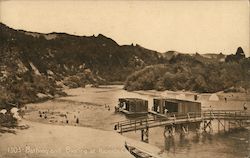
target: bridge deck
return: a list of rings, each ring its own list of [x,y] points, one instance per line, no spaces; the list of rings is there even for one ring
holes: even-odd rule
[[[132,120],[128,120],[117,122],[116,125],[118,133],[122,133],[152,128],[162,126],[166,126],[176,124],[174,125],[180,124],[184,124],[188,123],[199,122],[216,119],[221,120],[232,120],[249,121],[250,119],[250,114],[245,111],[203,111],[205,112],[197,113],[188,113],[184,115],[182,114],[174,114],[174,113],[163,115],[165,114],[159,114],[155,112],[149,112],[150,115],[148,117],[144,117]]]

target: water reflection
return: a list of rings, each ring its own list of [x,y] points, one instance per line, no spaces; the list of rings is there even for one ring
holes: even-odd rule
[[[175,147],[176,149],[174,137],[172,136],[167,136],[169,137],[165,137],[165,149],[166,151],[170,151],[170,149],[173,149],[173,151],[171,152],[175,153]]]
[[[164,146],[166,156],[176,158],[185,156],[186,157],[197,157],[196,154],[199,153],[199,157],[211,157],[218,158],[223,157],[221,158],[240,157],[245,158],[250,156],[250,131],[245,129],[235,130],[230,132],[220,133],[212,133],[204,132],[200,134],[193,132],[187,135],[176,134],[175,136],[170,136],[163,138],[165,139]]]

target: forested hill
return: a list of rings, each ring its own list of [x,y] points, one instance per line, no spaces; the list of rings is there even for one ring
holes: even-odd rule
[[[240,46],[234,55],[229,55],[224,58],[222,54],[220,54],[213,59],[211,58],[204,60],[204,57],[199,54],[191,55],[186,55],[174,52],[168,52],[168,60],[165,64],[161,64],[149,66],[130,75],[127,79],[125,85],[125,89],[130,90],[148,90],[152,89],[161,90],[183,90],[200,92],[237,91],[245,92],[250,89],[250,58],[246,58],[244,52]]]
[[[72,88],[83,87],[87,84],[109,84],[118,81],[123,84],[128,75],[149,65],[164,63],[164,59],[160,53],[146,49],[138,45],[126,45],[120,46],[113,40],[101,34],[97,36],[77,36],[64,33],[54,33],[45,34],[20,30],[15,30],[1,23],[0,24],[0,105],[4,105],[7,101],[13,104],[21,104],[33,101],[39,100],[39,97],[53,97],[61,94],[60,87],[67,86]]]
[[[128,74],[145,66],[159,63],[161,59],[160,53],[146,49],[138,45],[128,45],[120,46],[113,40],[101,34],[97,36],[92,36],[88,37],[84,36],[76,36],[63,33],[55,33],[45,34],[14,30],[2,24],[0,24],[1,31],[0,42],[2,54],[14,53],[20,57],[20,59],[27,68],[30,67],[28,62],[32,62],[35,67],[43,74],[47,75],[47,69],[57,74],[61,74],[68,71],[74,72],[79,70],[79,67],[88,68],[95,74],[107,81],[118,81],[125,80]]]
[[[87,84],[91,84],[96,85],[100,84],[123,83],[126,81],[125,88],[129,90],[148,89],[155,89],[162,90],[167,89],[171,90],[182,89],[200,91],[216,91],[237,85],[246,83],[249,66],[249,59],[242,58],[238,59],[238,55],[226,56],[222,54],[211,54],[201,55],[197,53],[192,55],[186,55],[173,51],[162,53],[147,49],[139,45],[119,45],[113,40],[101,34],[97,36],[78,36],[55,32],[47,34],[32,32],[21,30],[15,30],[1,23],[0,24],[0,107],[5,106],[19,104],[23,104],[64,95],[61,89],[65,86],[72,88],[83,87]]]

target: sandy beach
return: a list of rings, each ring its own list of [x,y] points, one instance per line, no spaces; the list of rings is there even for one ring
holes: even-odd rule
[[[16,134],[6,133],[0,137],[0,158],[15,157],[28,157],[32,158],[39,157],[82,157],[99,158],[108,157],[106,158],[115,157],[128,158],[133,156],[124,148],[124,142],[126,141],[136,145],[146,150],[157,153],[159,149],[148,144],[136,141],[125,137],[114,132],[107,131],[103,131],[90,128],[69,126],[53,125],[38,123],[24,120],[20,123],[29,125],[29,128],[25,130],[16,130]]]
[[[67,97],[59,98],[41,103],[27,104],[23,120],[19,124],[27,125],[30,128],[24,130],[14,129],[15,134],[11,133],[5,133],[0,136],[0,158],[4,157],[85,157],[125,157],[123,158],[134,157],[125,149],[124,145],[125,141],[134,145],[153,154],[158,155],[160,149],[154,146],[138,141],[126,137],[117,133],[113,130],[114,122],[125,119],[124,115],[114,113],[114,106],[117,104],[113,100],[112,96],[103,94],[102,92],[115,94],[115,89],[105,89],[92,88],[88,89],[68,89],[67,92],[70,95]],[[79,119],[79,123],[75,123],[77,118]],[[93,95],[98,93],[101,95]]]

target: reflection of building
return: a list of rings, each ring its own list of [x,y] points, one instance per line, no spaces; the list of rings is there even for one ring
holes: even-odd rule
[[[119,105],[120,111],[124,112],[126,114],[135,114],[133,115],[140,114],[147,114],[148,112],[148,101],[146,100],[135,98],[120,98],[119,101]]]
[[[159,113],[163,114],[167,111],[165,110],[166,108],[169,113],[173,113],[184,114],[190,112],[201,112],[201,103],[199,102],[194,102],[185,100],[171,99],[165,99],[160,98],[162,99],[154,99],[153,102],[153,108],[152,110]]]

